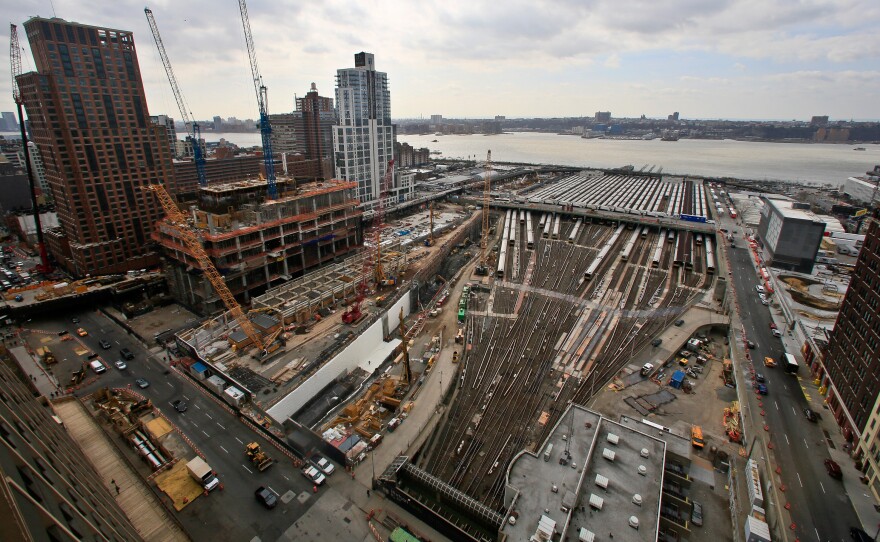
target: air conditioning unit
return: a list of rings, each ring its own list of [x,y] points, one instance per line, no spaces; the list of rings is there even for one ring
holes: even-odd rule
[[[597,510],[601,510],[604,503],[604,499],[594,494],[591,494],[589,500],[589,505],[593,508]]]
[[[613,445],[617,445],[619,441],[619,436],[615,434],[611,433],[610,432],[607,436],[607,442],[608,442]]]
[[[607,489],[609,483],[609,479],[601,474],[597,474],[595,478],[595,484],[600,487],[604,489]]]
[[[608,460],[613,462],[615,460],[616,454],[614,451],[604,447],[603,452],[603,457]]]

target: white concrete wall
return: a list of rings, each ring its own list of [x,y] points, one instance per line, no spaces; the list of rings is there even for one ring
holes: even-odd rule
[[[351,371],[373,354],[384,356],[387,351],[387,344],[383,340],[386,330],[396,329],[399,323],[400,310],[402,306],[406,317],[409,313],[411,291],[407,292],[403,297],[347,347],[319,369],[305,382],[269,409],[266,414],[281,423],[299,410],[333,380]],[[379,362],[370,364],[375,368],[379,368]]]

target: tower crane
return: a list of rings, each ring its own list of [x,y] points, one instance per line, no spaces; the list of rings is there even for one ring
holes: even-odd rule
[[[429,232],[427,240],[425,242],[425,246],[430,247],[434,245],[434,205],[432,200],[429,205]]]
[[[144,11],[150,27],[168,79],[189,137],[193,146],[193,155],[198,177],[199,186],[207,186],[207,179],[204,153],[201,144],[201,135],[199,123],[192,120],[172,68],[152,12],[148,7]]]
[[[404,370],[405,383],[408,385],[412,383],[412,371],[410,363],[410,358],[407,346],[406,328],[404,320],[404,314],[403,307],[401,307],[399,317],[399,331],[402,339],[401,348],[403,357],[402,361]]]
[[[491,149],[487,153],[487,161],[485,167],[484,192],[482,210],[482,233],[480,245],[481,250],[480,261],[476,269],[478,275],[488,275],[487,257],[488,255],[489,221],[489,210],[492,168],[491,161]]]
[[[180,235],[189,251],[190,255],[194,257],[217,293],[246,335],[260,351],[264,352],[268,344],[264,344],[254,326],[247,317],[229,289],[223,277],[218,271],[205,251],[200,239],[187,222],[186,216],[179,209],[163,185],[155,184],[144,187],[154,193],[166,214],[168,224],[174,228]]]
[[[251,70],[253,83],[255,88],[260,117],[260,126],[265,172],[268,186],[268,199],[277,199],[278,195],[271,142],[271,127],[268,114],[268,103],[267,88],[264,84],[259,69],[245,0],[239,0],[239,5]]]
[[[10,58],[13,94],[13,98],[16,103],[26,170],[28,178],[39,254],[41,263],[38,269],[41,273],[49,273],[54,269],[49,261],[43,235],[39,211],[36,198],[34,174],[30,156],[30,152],[23,114],[23,99],[16,79],[22,73],[21,56],[21,49],[18,38],[16,25],[10,24]]]

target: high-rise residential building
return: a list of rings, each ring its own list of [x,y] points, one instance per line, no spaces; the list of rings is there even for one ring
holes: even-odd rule
[[[33,141],[28,141],[28,147],[31,166],[35,182],[42,194],[46,197],[50,197],[50,192],[45,169],[42,158],[40,154],[39,149]],[[19,163],[24,164],[25,159],[23,149],[18,152]]]
[[[20,132],[20,127],[17,121],[16,116],[14,112],[3,112],[0,115],[0,131],[16,132]]]
[[[296,99],[296,111],[294,115],[294,127],[296,132],[297,148],[307,160],[316,160],[320,165],[320,170],[317,175],[326,179],[334,177],[333,156],[333,128],[336,121],[336,112],[334,108],[332,98],[319,96],[315,83],[311,83],[311,90],[304,96]]]
[[[156,125],[164,128],[166,132],[166,137],[170,155],[173,157],[177,157],[177,148],[176,144],[177,140],[177,136],[174,119],[166,115],[155,115],[150,117],[150,121]]]
[[[23,372],[4,361],[0,363],[0,378],[3,382],[0,399],[0,505],[4,519],[0,524],[0,540],[60,541],[77,540],[115,540],[138,541],[143,539],[119,506],[77,443],[41,398],[36,398],[30,382],[23,379]]]
[[[336,178],[358,182],[357,194],[362,204],[370,208],[380,194],[380,183],[384,176],[387,164],[393,157],[394,130],[391,121],[390,93],[386,73],[376,71],[374,54],[361,52],[355,55],[355,67],[336,70],[336,99],[337,125],[333,125],[333,142]]]
[[[170,153],[164,131],[150,122],[133,36],[129,31],[85,25],[54,18],[35,17],[24,23],[37,71],[20,75],[18,81],[28,114],[31,134],[42,156],[51,193],[56,205],[60,227],[46,232],[47,245],[59,264],[77,276],[113,273],[158,265],[159,259],[150,239],[156,221],[164,215],[156,197],[144,188],[152,183],[173,181]]]
[[[269,114],[272,131],[271,136],[273,152],[276,156],[286,154],[293,154],[299,151],[297,143],[297,139],[294,125],[295,113]]]
[[[850,283],[824,356],[825,376],[822,383],[828,390],[826,401],[845,437],[854,442],[854,456],[865,475],[876,502],[880,503],[880,441],[877,436],[880,431],[880,287],[880,210],[875,209],[854,269],[850,276]]]
[[[223,121],[222,117],[218,116],[214,116],[213,119],[213,129],[216,131],[222,131],[223,127]]]
[[[595,122],[606,123],[611,121],[611,112],[604,112],[598,111],[600,112],[595,112],[594,118]]]
[[[442,123],[443,121],[443,116],[439,114],[432,114],[430,117],[430,121],[432,125],[438,125]]]

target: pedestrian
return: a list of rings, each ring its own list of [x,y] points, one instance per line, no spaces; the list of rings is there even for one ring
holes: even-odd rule
[[[367,494],[368,498],[369,498],[371,494],[370,489],[367,489]]]
[[[117,484],[115,487],[116,493],[118,496],[120,493],[120,488]]]

